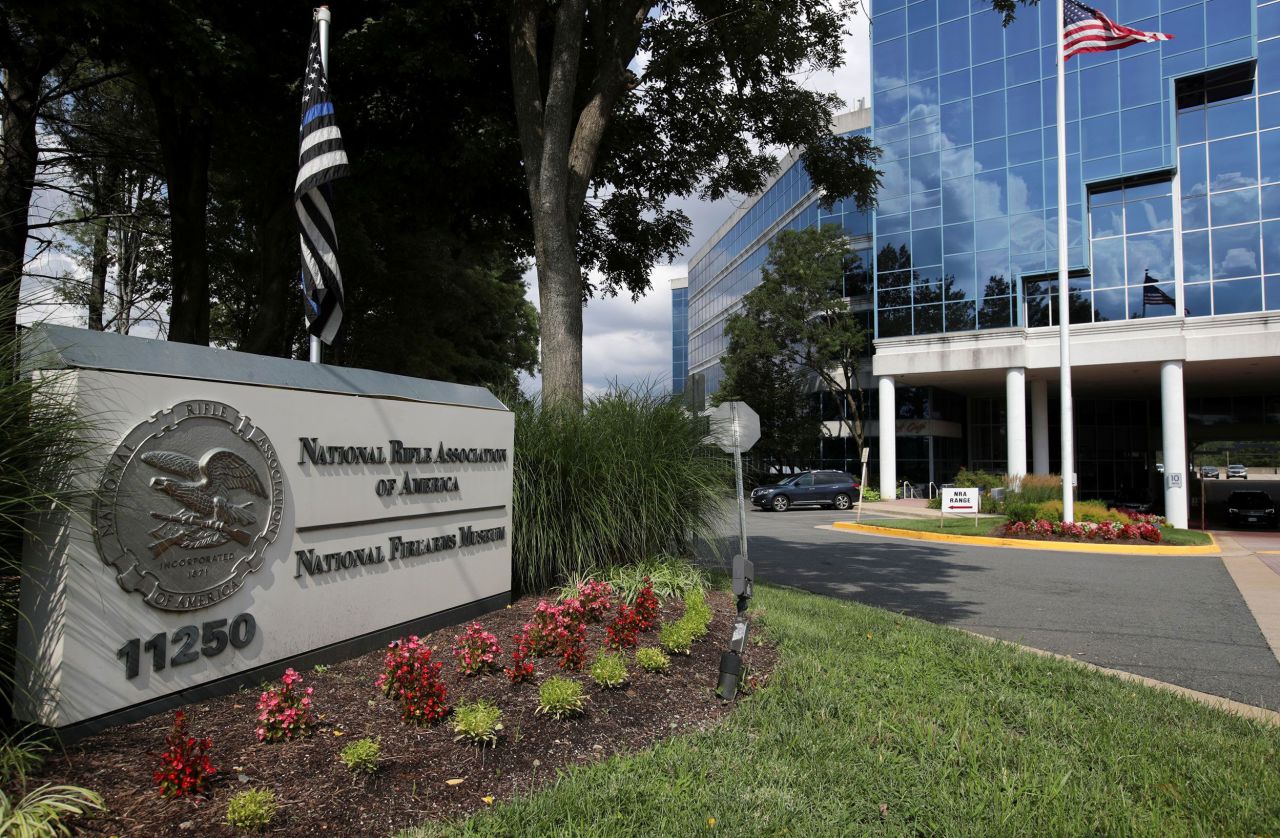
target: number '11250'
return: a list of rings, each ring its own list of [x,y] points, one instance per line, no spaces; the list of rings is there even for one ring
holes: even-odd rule
[[[180,627],[170,636],[166,633],[159,633],[144,642],[137,638],[128,640],[117,652],[117,658],[124,661],[126,678],[133,679],[139,675],[141,652],[151,653],[152,670],[156,672],[164,670],[166,666],[178,666],[192,662],[202,657],[216,657],[230,646],[241,650],[252,642],[256,633],[256,622],[252,614],[242,613],[230,621],[223,619],[204,622],[198,627],[194,625]],[[178,651],[169,656],[170,645]]]

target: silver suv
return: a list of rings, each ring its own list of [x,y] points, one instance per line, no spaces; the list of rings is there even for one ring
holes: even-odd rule
[[[1235,478],[1248,479],[1248,471],[1246,466],[1241,464],[1228,464],[1226,471],[1226,478],[1229,479]]]

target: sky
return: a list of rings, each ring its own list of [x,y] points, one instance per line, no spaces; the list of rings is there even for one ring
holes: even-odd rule
[[[655,266],[651,274],[652,289],[634,304],[628,295],[590,300],[584,313],[583,366],[584,390],[588,395],[605,391],[614,383],[624,387],[648,386],[669,389],[671,384],[671,308],[670,279],[687,275],[688,261],[743,200],[726,199],[715,202],[688,199],[671,201],[668,206],[681,208],[692,221],[692,236],[688,246],[675,263]],[[869,21],[861,12],[853,20],[845,40],[845,65],[834,73],[813,73],[803,81],[811,89],[835,92],[845,100],[848,110],[857,106],[857,99],[870,97],[869,44]],[[531,269],[526,275],[527,297],[538,306],[536,272]],[[522,376],[522,387],[529,392],[540,390],[540,377]]]

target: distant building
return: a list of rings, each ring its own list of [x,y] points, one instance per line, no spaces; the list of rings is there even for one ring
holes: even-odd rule
[[[672,394],[680,394],[684,392],[686,378],[688,374],[688,277],[679,277],[671,280],[672,300]]]

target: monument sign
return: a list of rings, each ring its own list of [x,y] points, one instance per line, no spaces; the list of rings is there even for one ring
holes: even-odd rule
[[[71,477],[84,492],[78,509],[37,522],[25,548],[17,679],[21,717],[58,727],[95,728],[273,676],[287,664],[301,665],[369,650],[401,634],[426,630],[501,607],[510,600],[513,415],[484,389],[57,327],[43,327],[30,334],[28,354],[41,375],[59,375],[82,415],[99,433],[93,452]]]

